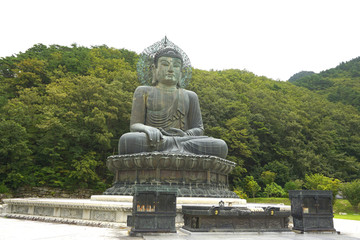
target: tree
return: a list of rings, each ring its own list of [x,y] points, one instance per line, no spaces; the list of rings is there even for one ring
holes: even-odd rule
[[[247,194],[253,196],[251,197],[255,198],[257,191],[258,193],[261,189],[261,188],[256,181],[255,181],[253,176],[247,176],[246,175],[245,180],[244,188]]]
[[[33,184],[31,177],[32,162],[30,156],[32,151],[29,149],[26,129],[19,124],[12,120],[6,120],[4,121],[0,121],[0,185],[3,181],[8,187],[15,189],[26,184]]]
[[[303,71],[299,72],[295,74],[288,79],[288,82],[293,82],[297,81],[297,80],[307,76],[315,74],[315,72],[311,71]]]
[[[335,198],[340,189],[341,183],[342,182],[338,179],[330,178],[325,176],[321,174],[315,174],[311,175],[306,175],[305,177],[305,181],[304,186],[309,190],[327,190],[332,191],[333,199],[333,203],[335,202],[336,198]]]
[[[242,190],[244,189],[238,188],[237,188],[233,190],[235,194],[237,194],[239,198],[244,199],[248,198],[247,194]]]
[[[283,197],[287,194],[286,193],[283,188],[274,182],[270,183],[272,184],[267,184],[264,190],[264,192],[267,196],[268,197]]]
[[[269,171],[264,171],[263,173],[262,171],[261,178],[262,180],[265,185],[269,185],[273,183],[275,181],[276,173]]]
[[[355,210],[355,211],[359,211],[360,195],[360,179],[358,179],[351,182],[349,182],[342,184],[341,189],[340,187],[343,196],[348,200]]]
[[[290,190],[301,190],[303,185],[304,184],[302,180],[298,179],[294,181],[290,181],[285,184],[284,189],[288,194],[289,189]]]

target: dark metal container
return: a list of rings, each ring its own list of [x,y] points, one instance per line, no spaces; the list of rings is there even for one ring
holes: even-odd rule
[[[290,211],[280,211],[280,208],[272,207],[268,207],[255,212],[251,211],[245,207],[228,207],[220,206],[216,207],[204,206],[182,206],[182,211],[184,215],[184,229],[195,232],[213,232],[217,231],[226,232],[278,232],[289,231],[288,225],[290,213]]]
[[[317,231],[329,231],[336,232],[333,222],[332,191],[308,190],[293,190],[289,192],[289,197],[291,201],[291,213],[293,220],[294,225],[293,230],[304,232]]]
[[[170,191],[136,191],[133,200],[133,209],[132,216],[128,220],[128,225],[132,227],[131,231],[131,235],[135,235],[139,233],[161,232],[174,233],[176,232],[175,226],[176,208],[176,191],[168,192]]]

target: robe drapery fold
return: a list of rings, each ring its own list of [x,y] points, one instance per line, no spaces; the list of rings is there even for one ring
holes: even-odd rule
[[[163,128],[165,131],[171,128],[177,128],[182,130],[188,135],[183,137],[176,137],[164,136],[162,140],[155,145],[150,145],[145,133],[133,132],[125,134],[120,138],[119,145],[119,154],[129,154],[142,152],[159,151],[217,156],[225,158],[227,154],[227,145],[223,140],[202,136],[204,131],[199,102],[198,97],[194,92],[180,88],[173,90],[160,89],[156,87],[144,86],[140,86],[135,91],[133,99],[132,111],[130,125],[139,123],[157,128]]]

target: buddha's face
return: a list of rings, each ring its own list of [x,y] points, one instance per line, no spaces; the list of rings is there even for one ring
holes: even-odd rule
[[[179,81],[180,81],[181,75],[182,62],[179,58],[175,58],[163,56],[158,59],[158,62],[155,75],[157,82],[163,85],[170,86],[176,86]]]

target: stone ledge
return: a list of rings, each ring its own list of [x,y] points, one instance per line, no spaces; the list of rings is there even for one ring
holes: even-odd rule
[[[111,226],[112,222],[116,226],[126,226],[127,222],[127,216],[132,214],[132,202],[125,202],[103,201],[76,199],[6,199],[5,210],[2,216],[4,217],[43,221],[85,225],[102,226],[106,227]],[[183,224],[183,219],[180,206],[177,210],[176,220],[176,226],[180,228]]]
[[[195,239],[199,237],[200,236],[206,239],[207,238],[213,238],[217,237],[226,239],[227,235],[233,237],[234,235],[248,237],[249,239],[253,237],[255,238],[259,238],[259,235],[263,236],[270,235],[268,239],[274,239],[274,234],[276,234],[278,238],[279,239],[283,239],[295,236],[297,234],[296,233],[292,231],[276,232],[268,232],[250,231],[246,231],[242,232],[238,231],[237,232],[233,231],[228,232],[222,231],[202,232],[195,232],[187,230],[183,228],[179,228],[179,232],[183,232],[182,233],[190,236],[194,236]],[[266,239],[266,237],[262,238],[259,239]]]
[[[280,211],[289,211],[291,210],[291,206],[290,205],[278,204],[269,204],[253,203],[249,203],[251,204],[247,204],[247,208],[251,210],[252,211],[263,211],[263,208],[270,207],[275,207],[280,209]]]
[[[71,224],[87,226],[91,226],[109,228],[127,228],[126,223],[105,222],[101,221],[85,220],[75,219],[71,219],[55,217],[36,216],[32,215],[16,214],[5,213],[0,215],[2,217],[21,219],[27,220],[38,221],[48,222],[59,223]]]
[[[79,199],[6,199],[5,202],[7,207],[3,213],[8,217],[27,216],[42,220],[44,218],[64,219],[65,222],[80,221],[95,221],[109,223],[125,223],[128,215],[130,215],[132,211],[132,203],[126,202],[111,202],[95,201]]]
[[[19,219],[34,221],[37,221],[54,223],[71,224],[85,226],[89,226],[107,228],[122,229],[126,229],[130,230],[130,227],[128,227],[126,222],[124,223],[107,222],[99,221],[84,220],[74,219],[69,219],[54,217],[35,216],[31,215],[15,214],[10,214],[2,213],[4,214],[0,214],[0,217]],[[176,222],[175,224],[176,228],[180,228],[184,226],[183,222]]]
[[[225,198],[238,198],[238,196],[233,192],[229,190],[227,185],[211,184],[184,184],[186,185],[176,183],[172,184],[161,183],[153,184],[146,183],[144,184],[137,184],[135,183],[131,184],[127,183],[115,182],[112,187],[106,190],[102,195],[131,196],[135,194],[136,189],[144,191],[177,191],[177,197],[207,198],[218,198],[216,199]]]
[[[177,197],[177,205],[188,204],[201,204],[218,205],[220,201],[224,202],[226,206],[231,205],[246,205],[246,201],[245,199],[233,198],[216,198],[196,197]],[[133,199],[133,196],[109,195],[94,195],[90,197],[92,201],[96,201],[115,202],[128,202],[132,203]]]
[[[246,201],[245,199],[235,198],[216,198],[198,197],[181,197],[177,198],[177,204],[198,204],[207,205],[205,204],[212,205],[218,205],[220,201],[223,201],[226,206],[231,205],[246,205]]]
[[[18,198],[20,199],[6,199],[2,200],[7,204],[14,205],[48,207],[73,208],[84,209],[99,210],[103,210],[124,211],[124,209],[128,210],[132,210],[132,203],[126,202],[111,202],[97,201],[95,202],[90,200],[78,199],[40,199],[34,198],[24,199]]]
[[[133,196],[114,195],[92,195],[90,200],[93,201],[97,201],[114,202],[128,202],[132,203],[133,201]]]

